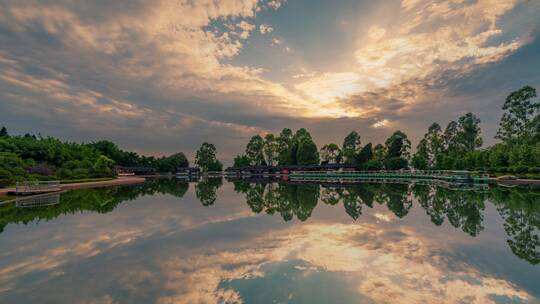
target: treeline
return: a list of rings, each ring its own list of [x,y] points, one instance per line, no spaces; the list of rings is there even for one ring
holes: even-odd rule
[[[188,166],[189,162],[183,153],[179,153],[166,157],[157,158],[138,155],[137,153],[124,151],[120,149],[113,143],[109,141],[100,141],[93,143],[83,143],[63,142],[58,139],[27,134],[23,136],[11,136],[4,126],[0,131],[0,186],[11,185],[18,181],[29,180],[66,180],[96,178],[110,177],[114,175],[114,165],[125,166],[139,166],[150,167],[161,172],[173,172],[179,168]]]
[[[399,130],[395,132],[382,144],[368,143],[362,146],[361,137],[358,132],[352,131],[345,137],[341,146],[335,143],[327,144],[318,149],[309,132],[302,128],[295,132],[287,128],[283,129],[279,135],[268,134],[263,137],[259,135],[253,136],[246,146],[245,153],[234,157],[234,167],[265,165],[306,165],[334,163],[338,164],[343,163],[356,166],[360,170],[395,170],[411,168],[426,170],[483,170],[502,173],[510,172],[521,174],[527,173],[536,174],[540,173],[540,103],[536,99],[536,90],[528,85],[512,93],[507,97],[503,107],[504,113],[501,120],[497,137],[501,142],[489,148],[482,149],[483,140],[481,135],[480,120],[474,113],[468,113],[449,123],[444,130],[438,123],[433,123],[416,148],[416,153],[411,154],[411,143],[406,134]]]

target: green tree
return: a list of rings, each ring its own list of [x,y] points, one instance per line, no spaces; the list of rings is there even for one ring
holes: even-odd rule
[[[266,162],[268,165],[273,166],[278,159],[279,148],[279,144],[277,139],[276,138],[273,134],[270,133],[265,136],[264,141],[264,147],[263,149]]]
[[[327,144],[322,147],[320,152],[320,156],[323,162],[328,163],[340,163],[341,161],[341,151],[339,147],[335,144],[331,143]]]
[[[246,147],[245,151],[245,155],[249,158],[250,162],[250,164],[255,166],[262,165],[266,165],[264,157],[264,147],[265,143],[262,137],[258,135],[254,135],[250,140]]]
[[[374,155],[372,147],[372,143],[369,143],[363,147],[358,154],[356,162],[358,167],[360,168],[364,168],[366,163],[371,160],[373,159]]]
[[[243,167],[250,166],[250,162],[249,158],[245,155],[239,155],[235,157],[233,161],[233,167]]]
[[[450,152],[454,152],[458,150],[458,123],[454,121],[451,121],[447,126],[444,132],[443,137],[444,145],[446,150]]]
[[[278,144],[278,161],[279,165],[292,165],[293,163],[292,157],[293,135],[292,131],[288,128],[284,128],[281,132],[277,140]]]
[[[395,132],[386,140],[385,145],[386,154],[385,157],[385,167],[390,170],[394,170],[403,169],[408,167],[408,162],[410,147],[410,142],[407,137],[404,133],[399,130]]]
[[[511,93],[506,99],[502,109],[505,111],[501,119],[499,128],[496,137],[502,140],[506,143],[511,143],[524,139],[531,131],[531,122],[540,110],[540,102],[532,100],[538,96],[534,87],[525,86],[524,87]]]
[[[480,119],[470,112],[459,118],[458,122],[457,141],[461,150],[465,152],[473,151],[478,148],[482,145],[483,141],[481,137],[481,130],[479,126],[480,122]]]
[[[113,171],[114,161],[106,156],[102,155],[100,155],[96,161],[93,168],[94,174],[100,177],[106,177],[111,176],[113,175]]]
[[[361,147],[361,140],[360,135],[355,131],[351,131],[345,138],[343,143],[342,150],[344,161],[347,164],[352,164],[355,162],[357,154],[359,151]]]
[[[0,138],[4,137],[8,137],[9,135],[6,127],[5,126],[1,128],[0,131]]]
[[[204,142],[196,153],[195,164],[200,167],[204,171],[211,171],[217,167],[219,167],[219,162],[216,157],[217,153],[216,147],[212,144]]]
[[[319,156],[317,147],[315,143],[311,140],[305,140],[300,142],[298,148],[296,157],[298,165],[308,165],[319,164]]]
[[[184,168],[189,167],[189,162],[186,157],[182,152],[180,152],[167,157],[164,157],[158,160],[158,167],[160,172],[175,172],[180,168]]]

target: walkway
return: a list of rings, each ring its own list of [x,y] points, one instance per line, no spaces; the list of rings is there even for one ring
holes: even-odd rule
[[[124,185],[143,183],[146,178],[129,176],[130,177],[120,177],[116,179],[104,181],[86,182],[81,183],[77,183],[61,184],[60,187],[63,190],[73,189],[88,188],[95,188],[111,186]],[[0,188],[0,196],[6,195],[9,193],[14,193],[16,188]]]

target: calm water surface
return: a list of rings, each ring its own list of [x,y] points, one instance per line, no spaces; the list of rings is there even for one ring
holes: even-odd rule
[[[363,184],[354,186],[232,182],[216,179],[193,183],[162,179],[149,181],[142,185],[90,190],[75,190],[43,203],[49,206],[32,207],[33,201],[0,207],[0,303],[420,303],[540,303],[540,191],[494,187],[488,190],[456,190],[428,185],[400,184]]]

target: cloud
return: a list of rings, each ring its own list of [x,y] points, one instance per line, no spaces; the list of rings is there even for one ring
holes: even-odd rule
[[[260,33],[262,34],[266,34],[272,32],[274,29],[269,25],[265,24],[261,24],[259,27]]]
[[[303,51],[292,35],[273,37],[265,59],[243,64],[245,52],[256,44],[251,34],[256,28],[263,35],[273,28],[257,20],[258,13],[272,14],[274,9],[287,9],[280,1],[234,0],[217,1],[134,1],[127,5],[110,4],[105,11],[99,4],[81,1],[27,2],[4,0],[0,16],[0,117],[10,128],[23,132],[33,131],[85,140],[107,137],[143,151],[171,152],[193,150],[203,141],[214,141],[229,159],[251,133],[275,131],[282,126],[326,124],[328,129],[339,130],[339,119],[356,117],[366,121],[356,122],[367,129],[382,117],[400,126],[417,113],[426,111],[426,104],[459,102],[459,98],[448,98],[447,83],[463,78],[480,67],[497,63],[527,45],[534,33],[514,29],[524,13],[515,11],[522,3],[517,1],[452,1],[433,4],[429,1],[403,1],[391,19],[379,18],[358,27],[356,48],[343,50],[345,62],[340,58],[332,58],[333,63],[319,67],[306,65],[303,58],[316,50]],[[538,4],[528,3],[530,12],[538,11]],[[69,131],[60,127],[66,125],[73,126]],[[323,140],[333,137],[323,133]]]
[[[279,9],[281,5],[286,1],[284,0],[271,0],[268,2],[268,6],[271,8],[275,10]]]

